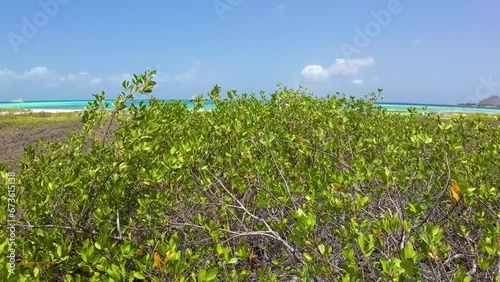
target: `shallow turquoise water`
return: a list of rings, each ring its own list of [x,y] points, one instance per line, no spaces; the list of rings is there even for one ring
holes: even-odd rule
[[[10,108],[33,109],[60,110],[84,110],[84,108],[88,106],[91,101],[89,100],[65,100],[61,101],[27,101],[19,103],[11,102],[0,102],[0,108]],[[142,101],[148,104],[148,100],[134,100],[126,102],[126,105],[129,106],[132,104],[138,105]],[[182,102],[187,104],[188,109],[192,109],[194,107],[194,103],[187,100],[179,100]],[[205,109],[212,109],[215,107],[213,103],[210,102],[206,102],[204,108]],[[110,105],[109,108],[113,109],[112,103],[110,103],[114,101],[109,100]],[[171,100],[165,100],[168,101],[173,101]]]
[[[458,113],[493,113],[500,114],[500,108],[483,108],[466,106],[448,105],[417,104],[396,103],[376,103],[390,111],[405,111],[410,107],[415,107],[418,111]],[[20,103],[8,102],[0,102],[0,108],[11,108],[34,109],[61,110],[82,110],[92,101],[86,100],[65,100],[61,101],[28,101]],[[215,107],[213,103],[207,101],[203,109],[212,109]],[[136,105],[143,101],[147,103],[147,100],[136,100],[127,102],[127,105],[136,104]],[[186,103],[189,109],[193,108],[194,104],[188,100],[180,100],[181,102]],[[424,107],[428,108],[425,111]]]
[[[407,111],[408,108],[412,107],[416,108],[419,112],[435,112],[440,113],[438,112],[455,113],[481,113],[500,114],[500,108],[475,107],[469,106],[447,105],[420,104],[394,103],[376,103],[385,108],[389,111]],[[424,108],[428,108],[425,110]]]

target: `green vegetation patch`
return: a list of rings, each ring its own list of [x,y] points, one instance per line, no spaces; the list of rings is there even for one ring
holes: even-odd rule
[[[0,108],[0,113],[21,113],[28,112],[29,110],[21,108]]]
[[[391,113],[373,104],[374,99],[364,100],[337,95],[317,99],[301,89],[295,90],[280,86],[269,98],[230,92],[222,100],[218,86],[208,95],[216,105],[214,111],[199,113],[204,97],[198,97],[193,112],[180,102],[166,102],[152,99],[149,106],[135,105],[124,115],[125,102],[138,93],[149,94],[154,86],[153,71],[123,83],[124,92],[115,103],[116,109],[106,119],[104,93],[94,95],[95,101],[83,115],[84,133],[73,135],[68,142],[47,144],[48,151],[40,154],[29,148],[21,164],[22,170],[15,177],[4,169],[2,178],[15,184],[15,192],[1,196],[2,207],[14,201],[16,206],[0,210],[2,218],[15,218],[15,229],[0,228],[0,273],[16,281],[369,281],[492,281],[497,278],[500,253],[500,132],[495,125],[478,119],[455,117],[445,121],[438,115],[427,115],[411,112],[406,115]],[[120,124],[117,130],[107,133],[114,120]],[[95,130],[104,130],[104,134],[96,138]],[[8,263],[12,253],[14,264]]]
[[[29,126],[33,127],[42,124],[48,124],[52,123],[65,122],[76,121],[81,119],[81,113],[77,112],[48,113],[44,112],[36,113],[25,111],[26,112],[14,111],[7,112],[0,109],[0,112],[4,112],[7,114],[0,115],[0,131],[3,129],[24,126]]]

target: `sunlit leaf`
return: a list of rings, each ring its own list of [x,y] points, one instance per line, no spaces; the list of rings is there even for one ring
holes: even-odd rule
[[[331,183],[330,185],[332,189],[337,190],[335,191],[340,191],[342,187],[341,186],[340,184],[336,183]]]
[[[160,256],[156,251],[153,256],[154,264],[155,267],[159,269],[161,269],[161,258]]]
[[[146,276],[140,272],[134,272],[133,277],[134,275],[134,278],[143,280],[146,279]]]
[[[312,261],[313,259],[313,258],[310,254],[306,253],[303,254],[307,261]]]
[[[166,264],[170,261],[172,257],[175,253],[174,251],[169,250],[166,254],[165,258],[164,259],[164,264]]]
[[[451,181],[450,190],[450,194],[453,202],[456,203],[459,201],[461,193],[460,188],[457,183],[453,178]]]
[[[434,251],[432,249],[428,249],[427,251],[427,255],[431,258],[436,261],[439,261],[440,259],[439,255]]]
[[[323,244],[319,244],[321,245],[318,245],[318,249],[321,255],[324,255],[325,253],[325,246]]]
[[[31,261],[33,262],[30,262],[24,263],[24,266],[30,268],[32,268],[35,264],[35,262]]]

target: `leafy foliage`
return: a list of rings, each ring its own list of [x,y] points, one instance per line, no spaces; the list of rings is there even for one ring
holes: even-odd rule
[[[48,151],[40,154],[29,148],[21,164],[22,172],[18,175],[16,249],[19,261],[14,274],[8,274],[8,229],[0,229],[0,273],[18,281],[270,281],[407,281],[491,281],[497,277],[500,252],[500,172],[500,131],[490,123],[458,116],[446,121],[439,116],[411,111],[407,114],[391,113],[373,104],[376,94],[367,100],[337,94],[322,98],[313,97],[303,89],[294,90],[281,86],[268,97],[227,92],[227,98],[221,98],[218,85],[208,95],[217,106],[213,111],[201,111],[204,101],[202,96],[197,98],[194,110],[188,110],[185,104],[151,99],[149,105],[143,103],[126,108],[124,104],[138,93],[149,94],[154,86],[154,72],[147,72],[123,83],[124,91],[114,103],[116,110],[108,112],[104,93],[98,94],[83,115],[84,132],[71,137],[68,142],[47,144]],[[110,133],[109,126],[116,120],[119,129]],[[99,137],[94,132],[105,129],[106,134]],[[8,205],[3,192],[1,199],[3,207]],[[0,213],[5,218],[8,212],[2,208]],[[7,180],[7,170],[1,176]]]

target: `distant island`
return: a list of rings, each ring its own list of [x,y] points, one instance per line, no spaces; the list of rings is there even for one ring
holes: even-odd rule
[[[477,103],[462,103],[458,105],[461,105],[471,106],[484,107],[500,107],[500,97],[496,95],[494,95],[482,100]]]

